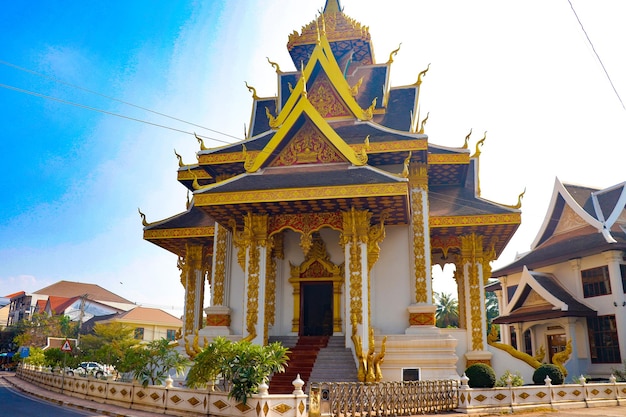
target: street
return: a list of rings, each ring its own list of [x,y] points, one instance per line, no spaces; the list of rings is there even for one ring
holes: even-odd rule
[[[4,417],[38,417],[45,416],[66,417],[89,416],[96,416],[97,414],[90,413],[59,406],[52,403],[34,398],[21,393],[12,388],[6,381],[0,378],[0,415]]]

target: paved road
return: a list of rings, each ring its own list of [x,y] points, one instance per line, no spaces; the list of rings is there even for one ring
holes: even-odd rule
[[[44,416],[67,417],[90,416],[96,416],[96,414],[79,411],[66,408],[28,396],[17,391],[4,381],[0,379],[0,415],[8,417],[40,417]]]

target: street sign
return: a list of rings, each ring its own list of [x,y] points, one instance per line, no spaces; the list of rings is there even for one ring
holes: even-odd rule
[[[62,347],[61,348],[62,351],[67,352],[71,352],[72,350],[71,346],[69,342],[70,341],[66,339]]]

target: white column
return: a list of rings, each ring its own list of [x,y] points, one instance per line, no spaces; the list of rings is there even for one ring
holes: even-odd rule
[[[623,251],[608,251],[603,253],[608,264],[609,276],[612,294],[619,345],[620,349],[620,354],[623,361],[626,357],[626,296],[623,286],[620,266],[620,262],[623,258]]]

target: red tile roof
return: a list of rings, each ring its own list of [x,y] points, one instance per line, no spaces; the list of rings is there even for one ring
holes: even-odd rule
[[[87,295],[89,299],[99,301],[132,304],[132,302],[99,286],[100,285],[66,281],[63,280],[44,288],[34,292],[34,294],[63,297],[69,298]]]

